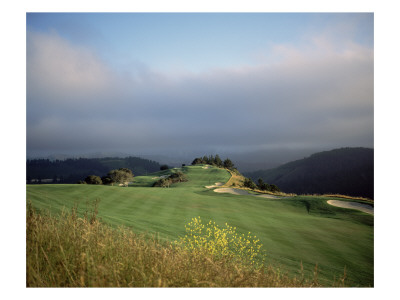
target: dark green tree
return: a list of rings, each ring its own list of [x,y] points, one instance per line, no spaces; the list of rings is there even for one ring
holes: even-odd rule
[[[102,184],[102,181],[100,177],[95,175],[90,175],[85,178],[85,182],[88,184],[95,184],[97,185]]]
[[[268,183],[264,183],[261,189],[264,190],[270,191],[271,189],[270,185]]]
[[[101,178],[104,185],[108,185],[113,183],[110,177],[106,176],[104,176]]]
[[[257,187],[262,190],[264,185],[264,183],[262,178],[259,178],[257,181]]]
[[[234,167],[234,165],[232,161],[228,158],[224,160],[223,165],[225,168],[229,169],[233,169]]]
[[[215,165],[219,167],[222,167],[223,165],[223,163],[219,155],[217,153],[214,159]]]
[[[192,163],[192,165],[202,164],[203,162],[201,158],[195,158]]]
[[[245,178],[244,182],[244,186],[249,188],[251,189],[255,189],[257,187],[255,183],[249,178]]]
[[[257,187],[261,190],[270,190],[270,185],[267,183],[263,182],[263,179],[261,178],[260,177],[257,181]]]
[[[124,184],[122,185],[127,186],[129,182],[133,181],[134,180],[134,176],[131,170],[126,168],[121,168],[117,170],[111,170],[107,175],[111,180],[112,185],[114,183]]]
[[[268,187],[271,187],[268,189],[272,192],[280,192],[280,189],[274,184],[272,184]]]

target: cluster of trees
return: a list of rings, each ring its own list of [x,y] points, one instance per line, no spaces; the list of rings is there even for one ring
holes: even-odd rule
[[[85,181],[79,181],[76,183],[81,184],[94,184],[99,185],[103,184],[102,180],[99,176],[95,175],[89,175],[83,180]]]
[[[184,182],[188,181],[186,176],[183,172],[179,171],[178,171],[174,173],[165,178],[162,178],[157,181],[153,184],[153,187],[169,187],[171,184],[179,182]]]
[[[256,187],[256,184],[249,178],[245,178],[243,185],[248,188],[253,189],[257,188]]]
[[[126,186],[131,182],[134,180],[134,175],[130,169],[124,168],[118,168],[120,169],[111,170],[107,175],[102,177],[95,175],[90,175],[86,177],[84,181],[80,181],[77,183],[84,184],[103,184],[107,185],[111,184],[112,185],[115,183],[122,184]]]
[[[218,154],[216,154],[215,157],[213,155],[200,157],[194,159],[192,163],[192,165],[203,164],[208,164],[213,165],[219,167],[223,167],[232,170],[236,169],[233,162],[228,158],[226,158],[223,162],[222,160]]]
[[[253,182],[251,178],[245,178],[244,182],[244,186],[250,188],[250,189],[254,189],[258,188],[260,190],[274,192],[280,192],[280,189],[274,184],[269,184],[264,182],[263,179],[259,178],[257,182],[257,184]]]
[[[259,178],[257,182],[257,187],[258,189],[273,192],[280,192],[280,189],[274,184],[269,184],[264,182],[262,178]]]

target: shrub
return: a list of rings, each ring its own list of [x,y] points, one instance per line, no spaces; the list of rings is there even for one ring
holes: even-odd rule
[[[241,265],[261,266],[264,262],[264,255],[261,251],[262,245],[259,240],[249,232],[247,235],[243,234],[238,234],[235,227],[230,226],[225,222],[225,228],[221,228],[214,222],[210,220],[206,225],[203,224],[200,217],[192,218],[192,221],[185,226],[186,230],[186,235],[175,242],[179,246],[185,250],[194,253],[194,255],[208,255],[219,259],[222,258],[226,258],[232,260]]]
[[[177,171],[177,172],[170,175],[169,178],[171,178],[173,182],[185,182],[187,181],[187,177],[186,176],[183,172],[179,171]]]
[[[102,184],[102,181],[100,177],[95,175],[90,175],[85,178],[85,182],[88,184]]]
[[[108,185],[113,183],[112,179],[111,178],[107,176],[104,176],[101,178],[104,185]]]
[[[153,187],[169,187],[172,182],[172,181],[169,177],[167,178],[162,178],[157,181],[153,184]]]
[[[113,183],[115,182],[117,183],[121,183],[125,185],[126,186],[132,181],[134,180],[134,175],[130,169],[124,168],[120,168],[117,170],[111,170],[107,175],[108,179],[109,177],[111,181],[109,182]]]
[[[256,184],[249,178],[245,178],[243,185],[246,187],[251,188],[249,189],[254,189],[256,188]]]
[[[162,178],[157,181],[153,184],[153,187],[169,187],[171,184],[179,182],[184,182],[188,181],[186,176],[183,172],[179,171],[177,172],[172,174],[166,178]]]
[[[273,192],[280,192],[280,190],[275,184],[271,184],[269,187],[269,190]]]

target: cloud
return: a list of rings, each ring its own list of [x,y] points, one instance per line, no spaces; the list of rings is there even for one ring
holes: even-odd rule
[[[27,68],[28,88],[33,97],[38,93],[42,96],[44,92],[46,97],[53,100],[51,101],[63,100],[62,95],[85,96],[95,95],[111,84],[110,79],[110,71],[93,52],[87,49],[72,45],[54,33],[49,35],[31,32],[28,32],[27,39]],[[77,98],[70,98],[71,102]]]
[[[299,47],[291,45],[274,45],[268,55],[269,59],[256,64],[215,70],[199,73],[164,74],[143,65],[135,66],[127,73],[114,69],[105,63],[94,51],[68,42],[56,34],[44,34],[28,31],[27,48],[27,148],[32,150],[49,149],[58,150],[69,149],[78,151],[91,150],[120,150],[136,152],[173,150],[178,147],[190,150],[197,149],[220,149],[225,148],[254,150],[268,147],[275,148],[299,145],[303,147],[356,145],[373,146],[373,50],[354,43],[346,43],[340,50],[325,38],[310,38],[310,43]]]

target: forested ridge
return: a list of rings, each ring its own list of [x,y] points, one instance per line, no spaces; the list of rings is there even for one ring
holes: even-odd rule
[[[333,150],[316,153],[306,158],[294,161],[273,169],[245,173],[245,175],[255,180],[261,178],[268,183],[275,184],[283,191],[287,193],[308,194],[317,194],[334,193],[355,196],[367,197],[373,199],[374,195],[374,153],[373,149],[365,148],[342,148]]]
[[[157,162],[136,157],[117,158],[115,157],[107,157],[105,158],[82,158],[61,160],[37,159],[29,159],[26,163],[26,176],[27,183],[39,183],[46,179],[51,179],[51,182],[58,183],[75,183],[80,180],[82,180],[87,176],[95,174],[99,176],[105,176],[111,169],[128,168],[136,175],[144,175],[148,173],[157,172],[160,168],[160,164]]]

